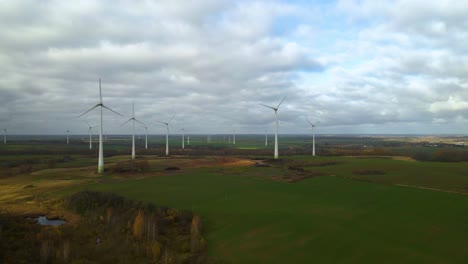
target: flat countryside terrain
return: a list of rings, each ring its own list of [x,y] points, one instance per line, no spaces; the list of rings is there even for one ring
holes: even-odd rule
[[[67,159],[56,163],[53,168],[41,168],[43,163],[33,164],[32,171],[0,179],[1,188],[0,197],[4,209],[14,212],[22,213],[30,211],[59,212],[61,207],[48,206],[47,200],[65,197],[82,190],[93,190],[117,193],[131,199],[154,203],[155,205],[190,210],[201,215],[208,247],[208,254],[223,263],[418,263],[463,263],[468,256],[464,250],[468,245],[465,235],[468,231],[468,198],[465,194],[468,186],[467,162],[423,162],[400,156],[340,156],[312,157],[308,155],[285,156],[279,161],[273,161],[268,157],[252,155],[246,156],[175,156],[167,158],[150,155],[139,156],[137,160],[148,162],[149,168],[143,172],[119,172],[111,170],[118,163],[129,159],[128,155],[108,157],[106,161],[107,173],[99,176],[95,171],[95,159],[86,155],[72,155]],[[63,156],[52,155],[22,156],[23,159],[53,160]],[[16,159],[9,156],[2,156],[2,162],[6,163]],[[179,170],[165,170],[176,166]]]

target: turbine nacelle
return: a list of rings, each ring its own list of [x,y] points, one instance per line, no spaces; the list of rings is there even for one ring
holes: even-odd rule
[[[275,112],[278,111],[278,110],[280,106],[284,101],[287,97],[288,96],[285,96],[276,107],[269,106],[264,104],[259,104],[261,105],[268,108],[273,109]]]
[[[88,125],[88,132],[91,132],[93,128],[98,127],[99,127],[99,125],[91,126],[87,121],[83,121]]]
[[[165,122],[159,121],[155,121],[162,124],[165,124],[167,126],[170,124]]]
[[[320,122],[315,123],[315,124],[311,122],[311,121],[307,119],[307,121],[313,128],[317,126]]]
[[[167,126],[168,126],[173,119],[174,119],[175,115],[173,116],[172,117],[168,122],[156,121],[156,122],[164,124]]]

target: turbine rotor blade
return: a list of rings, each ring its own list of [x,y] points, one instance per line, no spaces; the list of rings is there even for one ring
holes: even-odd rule
[[[84,121],[91,129],[91,125],[85,120]]]
[[[112,112],[113,112],[118,115],[124,117],[123,115],[107,107],[103,105],[102,106],[102,107]]]
[[[161,123],[167,125],[168,125],[168,123],[160,121],[156,121],[156,122]]]
[[[168,124],[174,119],[175,115],[173,115],[171,119],[167,122]]]
[[[120,125],[121,126],[122,126],[126,124],[132,120],[134,119],[131,118],[127,120],[127,121]]]
[[[147,126],[142,122],[136,119],[133,120],[136,121],[138,123],[139,123],[145,127]]]
[[[287,97],[286,95],[279,104],[278,103],[277,110],[279,107],[284,101]]]
[[[99,106],[100,106],[100,104],[96,104],[96,105],[87,111],[78,116],[78,118],[86,114],[94,109]]]
[[[276,111],[277,109],[273,107],[262,104],[259,105],[261,105],[268,108],[272,109]]]

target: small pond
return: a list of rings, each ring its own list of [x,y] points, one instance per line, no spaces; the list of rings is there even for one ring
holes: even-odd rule
[[[51,220],[47,219],[47,217],[45,216],[38,216],[40,217],[34,218],[37,222],[37,223],[41,225],[58,226],[66,223],[66,221],[61,219],[57,219]]]

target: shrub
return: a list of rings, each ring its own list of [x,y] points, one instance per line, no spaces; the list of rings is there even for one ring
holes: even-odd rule
[[[191,238],[191,252],[198,252],[203,251],[206,243],[201,235],[202,229],[202,224],[201,219],[199,215],[195,215],[192,220],[190,232]]]
[[[154,241],[151,246],[151,250],[152,260],[154,261],[158,261],[161,255],[161,247],[159,243],[160,242]]]
[[[178,167],[168,167],[164,169],[167,171],[176,170],[180,170],[180,168]]]
[[[144,214],[142,210],[139,210],[139,211],[135,218],[133,226],[133,234],[135,239],[137,240],[141,240],[144,226],[143,227],[144,221]]]
[[[305,171],[304,168],[300,167],[288,166],[288,170],[298,171],[299,172],[303,172]]]
[[[138,161],[133,160],[129,161],[119,162],[110,168],[111,173],[112,172],[122,173],[127,172],[140,172],[147,171],[149,168],[149,164],[147,160],[140,160]]]
[[[124,204],[124,198],[115,194],[111,193],[98,192],[88,191],[76,193],[74,195],[70,196],[66,202],[68,207],[75,211],[79,213],[83,213],[87,211],[95,208],[104,206],[109,207],[114,207],[121,208]]]
[[[449,149],[439,149],[433,152],[424,151],[426,152],[418,152],[413,154],[412,157],[413,158],[419,161],[426,161],[449,162],[453,162],[468,161],[468,151],[464,151]]]

